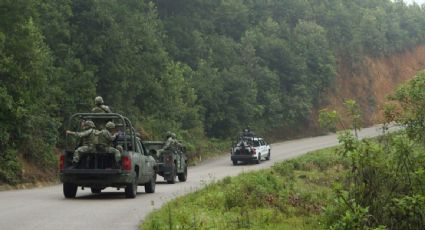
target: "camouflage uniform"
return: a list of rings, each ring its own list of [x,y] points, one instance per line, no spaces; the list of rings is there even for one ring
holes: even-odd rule
[[[101,96],[97,96],[95,99],[95,106],[92,110],[92,112],[97,113],[112,113],[112,112],[108,106],[104,105],[104,102],[102,97]]]
[[[169,130],[166,135],[166,139],[167,138],[162,148],[158,150],[158,155],[160,156],[163,152],[167,150],[171,150],[173,149],[175,145],[175,141],[172,136],[172,134]]]
[[[109,122],[106,124],[106,128],[96,132],[96,135],[98,135],[98,143],[96,146],[97,149],[102,152],[110,153],[114,154],[116,162],[120,161],[121,159],[121,155],[119,150],[113,147],[112,148],[112,143],[116,136],[111,134],[110,131],[111,130],[115,128],[115,124],[113,122]]]
[[[81,138],[81,146],[79,147],[74,151],[72,163],[78,163],[80,158],[81,154],[92,153],[94,152],[94,145],[93,145],[95,141],[95,126],[93,122],[91,121],[85,121],[84,124],[84,131],[80,132],[77,132],[67,131],[67,134],[73,135],[78,137]]]
[[[184,146],[180,143],[181,142],[177,140],[176,135],[175,133],[171,133],[171,137],[173,140],[172,145],[174,148],[175,149],[179,149],[183,147]]]

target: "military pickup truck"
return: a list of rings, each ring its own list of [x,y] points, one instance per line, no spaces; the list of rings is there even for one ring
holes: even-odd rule
[[[117,162],[113,154],[100,151],[96,148],[92,148],[93,152],[82,154],[77,164],[72,163],[74,150],[81,145],[79,138],[67,136],[66,141],[66,148],[60,158],[60,179],[63,184],[63,193],[66,198],[75,198],[79,185],[83,189],[87,187],[91,188],[92,193],[99,193],[107,187],[125,188],[125,198],[135,198],[137,191],[138,185],[144,185],[146,193],[154,193],[156,182],[156,162],[154,158],[150,156],[138,137],[129,119],[119,114],[113,113],[78,113],[71,116],[67,127],[71,130],[81,131],[81,123],[91,119],[96,125],[96,129],[100,129],[106,122],[111,121],[115,123],[115,128],[118,133],[113,143],[113,147],[121,150],[121,160]]]
[[[157,171],[158,175],[162,176],[169,184],[174,184],[176,180],[175,180],[177,175],[179,181],[183,182],[187,180],[187,164],[188,166],[187,158],[184,147],[177,147],[169,149],[163,151],[159,151],[164,145],[165,141],[142,141],[151,156],[154,156],[157,161],[157,166],[158,164]]]
[[[238,165],[239,162],[250,162],[254,161],[255,163],[260,164],[262,159],[270,160],[271,156],[271,149],[269,143],[265,142],[263,138],[256,136],[253,132],[244,130],[244,132],[240,134],[235,142],[234,142],[230,152],[233,165]]]

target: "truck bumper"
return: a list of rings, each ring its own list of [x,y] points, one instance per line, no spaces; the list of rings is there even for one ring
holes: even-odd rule
[[[132,183],[134,180],[135,174],[128,171],[124,171],[120,169],[97,169],[66,169],[60,172],[60,178],[61,182],[66,183],[71,183],[75,184],[79,186],[94,187],[122,187],[129,183]]]
[[[231,161],[241,161],[245,162],[258,160],[257,159],[257,155],[231,155]]]
[[[171,165],[166,164],[162,163],[158,163],[157,165],[158,169],[157,173],[161,176],[162,176],[165,177],[163,176],[171,175],[173,168],[173,166]]]

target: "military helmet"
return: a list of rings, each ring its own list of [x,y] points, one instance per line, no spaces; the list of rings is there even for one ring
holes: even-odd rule
[[[166,134],[166,138],[172,137],[172,132],[171,131],[167,131]]]
[[[95,125],[93,121],[89,120],[85,122],[85,126],[91,128],[95,128]]]
[[[109,129],[114,129],[115,128],[115,124],[111,121],[108,121],[106,124],[106,128]]]
[[[171,136],[174,140],[176,138],[176,134],[175,133],[171,133]]]
[[[98,105],[102,105],[104,102],[102,97],[101,96],[97,96],[95,99],[95,104]]]

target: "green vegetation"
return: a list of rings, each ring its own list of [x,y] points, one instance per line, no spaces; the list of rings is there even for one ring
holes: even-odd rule
[[[358,140],[355,132],[345,131],[339,134],[340,146],[335,149],[321,150],[296,159],[275,164],[271,169],[252,173],[246,173],[234,178],[226,178],[199,191],[166,204],[163,208],[151,214],[143,224],[142,229],[312,229],[331,229],[335,230],[352,229],[421,229],[425,223],[425,148],[423,140],[423,124],[425,95],[423,91],[425,84],[425,71],[403,86],[392,97],[399,103],[400,109],[394,103],[385,107],[386,122],[395,121],[405,125],[406,129],[394,134],[383,133],[384,135],[374,140]],[[348,112],[352,115],[352,126],[355,131],[359,113],[356,109],[356,102],[350,100],[346,102]],[[331,120],[337,121],[339,116],[333,112],[328,112],[328,117],[325,113],[320,117],[324,124],[329,124]]]
[[[101,95],[114,112],[123,113],[133,121],[138,128],[152,138],[161,138],[165,131],[172,130],[195,151],[194,155],[203,155],[204,149],[197,148],[209,138],[227,139],[247,125],[263,135],[275,128],[284,131],[301,130],[309,121],[311,109],[320,106],[323,91],[332,84],[338,62],[348,64],[355,70],[359,69],[360,60],[365,56],[381,57],[412,48],[425,42],[425,10],[417,5],[407,6],[400,1],[380,0],[361,1],[335,0],[274,0],[268,1],[236,0],[161,0],[157,1],[121,0],[2,0],[0,4],[0,158],[1,183],[13,183],[22,180],[21,166],[15,159],[23,159],[51,171],[55,164],[54,149],[63,146],[63,123],[72,113],[90,111],[95,95]]]
[[[344,169],[348,168],[348,162],[339,157],[335,153],[335,149],[326,149],[292,160],[276,164],[269,170],[250,173],[244,173],[235,178],[228,177],[216,183],[208,185],[203,189],[192,194],[179,198],[165,205],[160,209],[152,213],[145,221],[141,229],[154,229],[158,230],[179,229],[325,229],[320,215],[325,207],[332,202],[332,182],[344,176]]]

